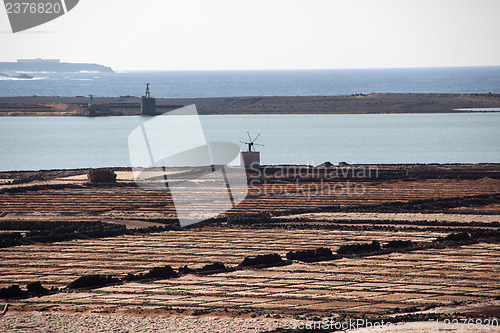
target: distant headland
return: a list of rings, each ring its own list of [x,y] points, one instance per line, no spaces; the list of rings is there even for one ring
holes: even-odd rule
[[[73,63],[61,62],[60,59],[47,59],[37,58],[35,59],[18,59],[17,62],[0,62],[0,72],[4,73],[15,72],[91,72],[105,72],[112,73],[114,72],[111,67],[107,67],[102,65],[91,63]]]
[[[263,96],[241,97],[203,98],[155,98],[156,114],[160,114],[187,105],[196,104],[199,114],[205,115],[220,114],[343,114],[393,113],[456,113],[473,112],[481,110],[491,112],[500,112],[500,94],[483,93],[429,94],[376,93],[372,94],[356,94],[348,96]],[[141,97],[127,96],[116,97],[86,97],[82,96],[68,97],[34,96],[0,97],[0,116],[108,116],[141,115]]]

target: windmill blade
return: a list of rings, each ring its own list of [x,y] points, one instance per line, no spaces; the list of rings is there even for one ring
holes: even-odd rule
[[[257,138],[256,136],[253,141],[254,143],[261,134],[260,132],[257,136]]]
[[[265,145],[261,144],[254,143],[254,145],[260,146],[264,146]]]
[[[248,142],[240,141],[240,143],[249,144],[251,143]]]
[[[250,135],[248,131],[247,130],[247,134],[250,142],[252,142],[251,136]]]

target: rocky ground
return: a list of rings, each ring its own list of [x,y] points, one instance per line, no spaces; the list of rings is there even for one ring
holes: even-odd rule
[[[373,320],[398,316],[400,321],[422,322],[439,319],[482,320],[500,316],[498,299],[500,278],[498,230],[500,223],[500,170],[498,164],[456,165],[420,165],[336,166],[326,164],[318,167],[292,166],[270,168],[267,174],[250,174],[257,181],[246,200],[218,219],[182,229],[176,225],[172,200],[165,191],[136,187],[129,169],[116,168],[117,183],[99,185],[87,184],[86,170],[58,170],[0,173],[0,238],[4,247],[0,249],[0,289],[19,284],[23,295],[0,300],[0,309],[6,301],[11,304],[9,311],[0,318],[0,331],[19,332],[85,331],[90,332],[262,332],[287,327],[291,320],[310,321],[327,318],[339,321],[349,318],[369,318]],[[310,261],[297,259],[267,266],[241,267],[245,259],[274,253],[286,260],[290,251],[314,250],[320,247],[327,248],[337,255]],[[111,275],[117,283],[80,289],[68,289],[69,283],[88,274]],[[130,273],[135,277],[167,264],[180,274],[166,278],[126,280]],[[350,246],[367,245],[377,241],[381,247],[367,252],[339,254]],[[333,185],[361,184],[365,191],[358,193],[338,193]],[[216,262],[224,263],[226,269],[205,273],[179,269],[185,266],[197,270]],[[37,295],[26,293],[27,285],[38,281],[51,291]],[[462,327],[464,332],[482,332],[486,329]],[[377,173],[360,175],[358,171],[376,168]],[[273,192],[277,184],[293,192]],[[322,179],[324,185],[319,193],[317,185]]]

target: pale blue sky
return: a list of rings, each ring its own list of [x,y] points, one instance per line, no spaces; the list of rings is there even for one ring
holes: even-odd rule
[[[57,58],[70,62],[95,62],[110,66],[117,70],[274,69],[420,67],[500,65],[500,0],[229,0],[183,0],[179,1],[159,0],[80,0],[79,4],[67,14],[51,22],[24,32],[11,34],[5,9],[0,9],[0,61],[14,61],[18,58]]]

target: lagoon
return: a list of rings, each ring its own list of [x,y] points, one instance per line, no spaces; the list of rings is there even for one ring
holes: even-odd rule
[[[257,142],[265,146],[260,147],[262,164],[300,164],[317,165],[327,161],[334,163],[342,161],[353,164],[432,163],[500,163],[500,113],[488,113],[476,112],[459,114],[359,114],[355,115],[341,114],[307,115],[220,115],[200,116],[207,141],[226,141],[240,144],[242,151],[247,148],[239,141],[246,141],[248,130],[253,136],[262,133]],[[151,118],[138,116],[123,117],[0,117],[0,171],[106,167],[123,167],[130,166],[128,151],[128,136],[133,129]]]

